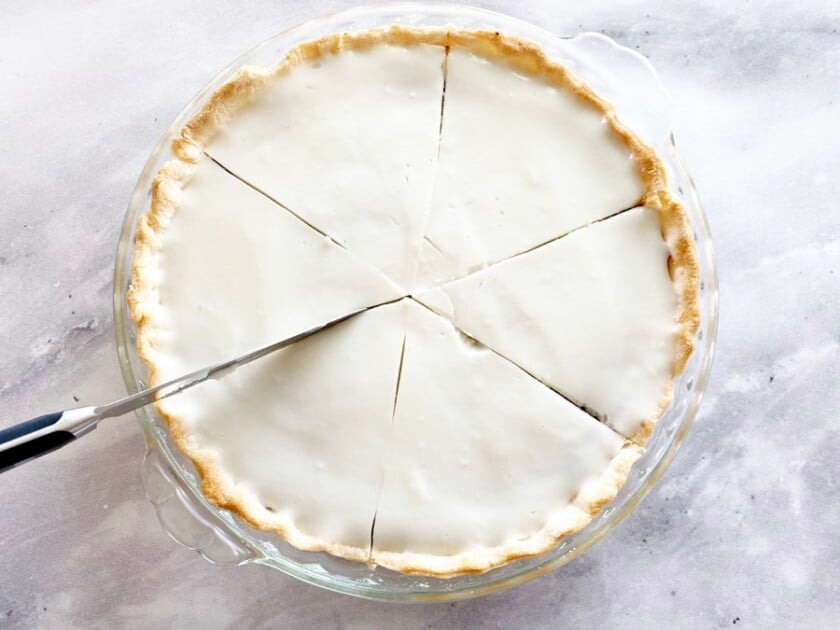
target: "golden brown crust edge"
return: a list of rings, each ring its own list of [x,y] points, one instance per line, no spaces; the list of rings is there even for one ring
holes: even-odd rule
[[[179,205],[181,192],[194,170],[194,165],[175,158],[163,165],[152,184],[150,209],[139,218],[135,242],[131,281],[127,296],[129,311],[137,329],[137,353],[148,369],[148,386],[154,386],[160,382],[155,356],[156,347],[160,334],[166,329],[161,312],[156,267],[161,245],[161,234]],[[182,418],[168,409],[167,400],[155,402],[155,409],[168,426],[170,435],[178,448],[194,465],[201,480],[201,489],[206,498],[219,508],[229,510],[251,526],[261,530],[275,533],[297,548],[310,551],[327,551],[333,555],[365,563],[369,558],[369,547],[355,547],[312,537],[304,533],[282,515],[272,514],[249,493],[236,491],[234,483],[212,454],[196,446]]]
[[[165,164],[153,183],[151,208],[139,219],[131,283],[127,297],[130,312],[137,326],[137,353],[149,369],[149,384],[157,382],[153,354],[155,342],[154,311],[159,302],[153,274],[145,273],[159,247],[160,232],[177,206],[177,196],[190,174],[190,164],[201,159],[205,145],[241,109],[256,98],[261,88],[299,62],[347,49],[362,49],[378,44],[459,46],[486,57],[503,59],[521,72],[538,75],[568,90],[603,113],[612,129],[630,148],[644,180],[646,193],[639,203],[659,211],[665,240],[672,252],[672,274],[678,295],[677,353],[673,368],[674,377],[682,370],[693,349],[693,339],[700,322],[697,295],[698,270],[686,212],[669,193],[664,166],[654,152],[619,122],[612,107],[571,75],[564,67],[549,60],[536,44],[494,32],[392,26],[356,33],[336,34],[299,45],[272,69],[244,68],[212,94],[197,115],[188,121],[171,147],[178,159]],[[447,561],[414,554],[376,554],[373,561],[405,573],[419,573],[444,577],[486,571],[522,557],[538,555],[557,545],[560,540],[585,527],[602,506],[611,501],[625,481],[633,462],[642,454],[641,448],[625,446],[604,474],[600,489],[580,498],[537,535],[502,554],[501,550],[485,554],[462,554]],[[256,528],[276,533],[298,548],[329,553],[353,560],[368,561],[368,550],[316,540],[273,519],[254,517],[254,510],[232,488],[227,476],[210,455],[196,448],[179,418],[166,412],[165,405],[155,405],[168,425],[176,445],[195,465],[202,480],[202,491],[213,504],[231,511]],[[655,422],[671,401],[671,387],[664,395],[657,414],[646,420],[632,439],[641,446],[646,442]]]
[[[337,33],[300,44],[294,48],[277,64],[271,68],[242,67],[233,77],[214,92],[196,115],[188,121],[172,143],[172,150],[175,155],[188,162],[198,160],[204,148],[221,128],[239,111],[254,100],[261,89],[274,79],[281,76],[300,63],[317,59],[322,56],[348,50],[363,50],[376,45],[387,44],[405,46],[412,46],[424,44],[445,46],[448,31],[444,29],[408,27],[394,25],[357,32]]]
[[[500,547],[473,550],[450,556],[405,552],[372,551],[372,563],[406,574],[426,575],[441,578],[451,578],[461,575],[483,573],[519,559],[541,555],[552,549],[564,539],[586,527],[604,506],[614,499],[626,480],[634,462],[644,453],[643,449],[631,441],[626,441],[598,478],[587,483],[569,505],[556,515],[539,531],[525,540],[518,540]]]
[[[427,554],[404,551],[400,552],[378,551],[374,548],[371,559],[373,564],[405,574],[429,576],[446,579],[463,575],[484,573],[519,559],[537,556],[556,546],[560,541],[585,527],[592,518],[571,503],[551,519],[544,528],[524,541],[516,541],[502,547],[479,549],[448,556]]]
[[[672,380],[662,395],[656,412],[649,418],[645,419],[640,427],[631,438],[639,444],[644,446],[652,432],[655,424],[673,400],[675,380],[684,369],[694,349],[696,335],[700,325],[699,286],[699,268],[693,243],[693,235],[687,215],[684,209],[667,189],[650,192],[645,200],[645,206],[657,210],[659,214],[663,237],[670,250],[669,271],[675,288],[677,308],[675,340],[676,350],[672,365]]]
[[[574,77],[564,66],[549,59],[540,47],[531,42],[489,31],[472,31],[450,30],[447,37],[447,45],[461,47],[485,58],[502,60],[520,72],[542,78],[550,84],[573,93],[584,102],[602,113],[613,132],[626,144],[638,165],[646,191],[636,205],[647,207],[658,212],[663,238],[670,249],[669,272],[674,283],[677,301],[675,344],[676,350],[672,367],[672,378],[676,378],[683,370],[694,348],[694,340],[701,320],[698,297],[699,271],[690,223],[686,211],[670,192],[665,166],[655,152],[621,123],[613,107],[597,95],[585,84]],[[639,429],[629,438],[644,447],[656,422],[673,400],[673,380],[663,393],[655,413],[642,421]]]
[[[298,45],[272,69],[244,67],[213,93],[195,116],[188,121],[171,144],[175,159],[165,163],[152,182],[150,207],[138,220],[130,284],[127,296],[129,312],[137,328],[137,351],[148,372],[148,382],[151,387],[159,382],[154,356],[154,349],[161,330],[159,317],[160,305],[155,266],[163,231],[178,206],[182,188],[189,180],[195,164],[204,157],[204,146],[243,107],[254,100],[265,85],[299,63],[344,50],[361,50],[379,44],[410,45],[427,44],[445,46],[446,32],[442,30],[390,26],[357,33],[339,33]],[[180,418],[167,410],[166,400],[155,404],[156,410],[166,423],[175,444],[195,466],[201,480],[202,492],[212,504],[230,511],[255,528],[275,533],[297,548],[312,551],[325,551],[340,557],[363,562],[369,561],[370,550],[325,541],[306,535],[291,524],[270,516],[259,503],[246,500],[234,490],[232,482],[213,456],[196,446]]]

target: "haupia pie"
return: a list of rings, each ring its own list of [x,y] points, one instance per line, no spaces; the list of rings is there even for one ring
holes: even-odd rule
[[[273,68],[244,68],[216,92],[173,142],[173,157],[154,179],[151,207],[139,220],[129,304],[138,332],[138,348],[153,384],[366,307],[359,315],[223,377],[156,404],[180,449],[197,465],[206,497],[260,529],[276,533],[295,546],[405,572],[445,577],[489,570],[521,557],[539,555],[585,526],[619,490],[672,396],[673,382],[691,353],[698,322],[696,262],[686,214],[670,193],[661,160],[620,123],[610,106],[530,43],[490,32],[392,27],[327,37],[300,45]]]

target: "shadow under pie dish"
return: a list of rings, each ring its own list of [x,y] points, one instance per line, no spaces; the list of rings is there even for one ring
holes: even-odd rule
[[[378,307],[247,368],[157,405],[179,447],[197,465],[206,497],[260,529],[275,532],[293,545],[410,573],[446,577],[489,569],[544,552],[583,526],[614,497],[672,395],[673,381],[688,358],[698,323],[697,267],[686,216],[669,189],[659,158],[620,123],[610,107],[532,44],[492,32],[394,27],[328,37],[297,47],[275,69],[244,69],[214,94],[174,141],[175,158],[156,175],[150,210],[139,221],[129,305],[138,330],[138,349],[153,383],[369,305]]]

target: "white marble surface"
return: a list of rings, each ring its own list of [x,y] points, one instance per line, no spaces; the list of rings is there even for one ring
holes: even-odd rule
[[[482,4],[535,22],[558,33],[599,30],[652,58],[673,96],[677,112],[677,139],[708,212],[719,258],[722,312],[716,365],[698,421],[669,471],[637,511],[591,552],[556,572],[506,593],[456,604],[393,607],[331,594],[257,566],[229,569],[212,566],[166,537],[138,481],[143,442],[132,417],[106,424],[81,443],[0,476],[0,628],[140,627],[442,627],[446,626],[634,628],[681,627],[840,627],[840,521],[837,413],[840,409],[840,5],[835,2],[633,2],[555,3],[548,0],[529,3],[495,1]],[[289,25],[348,4],[340,2],[75,2],[4,0],[0,14],[0,426],[55,408],[104,401],[123,394],[114,348],[110,298],[112,260],[122,215],[138,173],[154,143],[191,95],[240,52]]]

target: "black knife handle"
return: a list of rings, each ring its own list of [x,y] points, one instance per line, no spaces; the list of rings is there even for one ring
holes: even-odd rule
[[[76,439],[75,435],[68,431],[55,431],[22,443],[0,452],[0,474],[22,463],[50,452]]]
[[[53,431],[30,439],[11,447],[6,448],[2,445],[37,432],[56,424],[63,416],[65,412],[57,412],[39,416],[4,429],[0,431],[0,472],[8,470],[24,462],[54,450],[70,442],[76,437],[73,433],[63,430]]]

